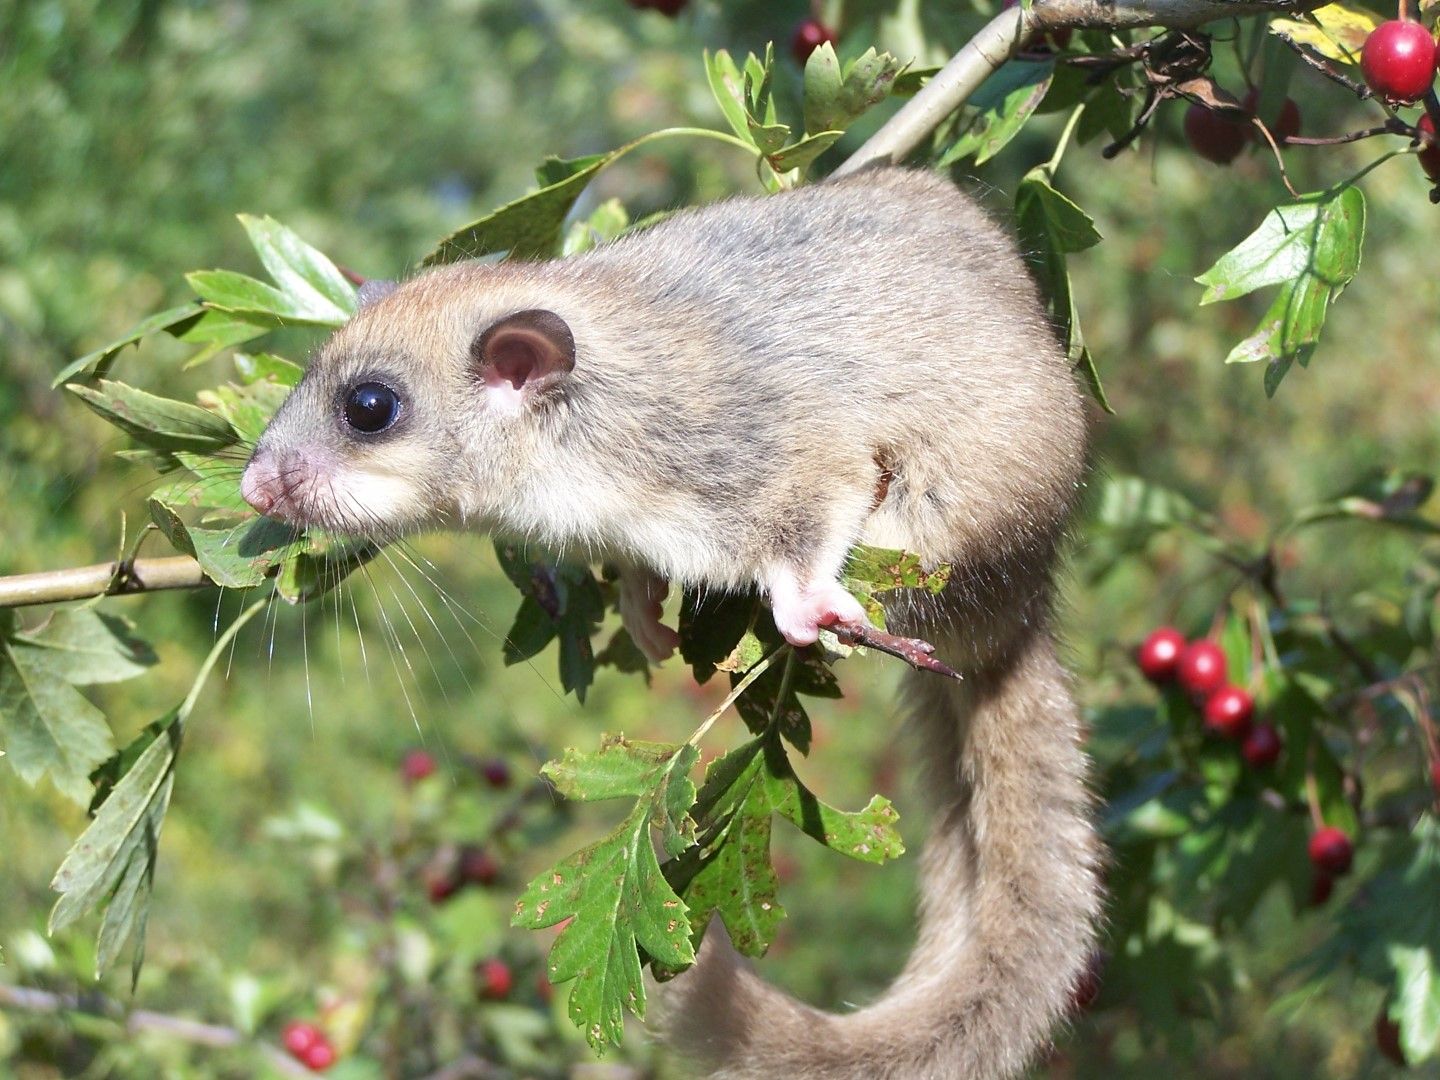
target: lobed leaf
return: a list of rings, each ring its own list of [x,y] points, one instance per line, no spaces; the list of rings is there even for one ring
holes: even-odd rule
[[[192,404],[156,396],[116,381],[100,380],[96,387],[68,383],[66,388],[99,415],[149,448],[167,451],[185,450],[212,451],[233,445],[238,439],[237,431],[221,416]]]
[[[993,72],[968,103],[976,112],[958,138],[940,157],[936,167],[943,168],[972,156],[977,166],[996,156],[1020,131],[1045,98],[1055,69],[1053,61],[1036,62],[1012,60]]]
[[[298,235],[272,218],[240,214],[239,219],[266,270],[280,290],[299,307],[323,320],[323,325],[341,325],[354,315],[358,305],[357,291],[326,256],[300,239]]]
[[[1274,18],[1269,21],[1269,32],[1296,44],[1307,46],[1325,58],[1343,63],[1358,64],[1366,38],[1380,23],[1380,19],[1371,11],[1337,0],[1297,18]]]
[[[843,71],[833,46],[826,41],[812,51],[805,65],[803,114],[805,131],[813,137],[821,133],[833,134],[832,142],[869,109],[886,99],[891,93],[896,81],[909,65],[888,53],[879,53],[873,48],[846,64]]]

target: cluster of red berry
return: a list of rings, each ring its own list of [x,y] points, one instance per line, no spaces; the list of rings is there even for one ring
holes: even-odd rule
[[[293,1021],[285,1025],[282,1031],[282,1044],[293,1057],[311,1071],[318,1072],[326,1070],[336,1061],[337,1053],[323,1031],[313,1023],[302,1021]]]
[[[1250,121],[1258,112],[1259,94],[1258,89],[1251,89],[1242,101],[1244,117],[1213,110],[1199,103],[1189,106],[1184,119],[1184,131],[1188,144],[1199,156],[1218,164],[1227,164],[1234,160],[1248,145],[1265,141]],[[1265,118],[1266,126],[1279,145],[1300,133],[1301,113],[1293,99],[1287,97],[1273,116]]]
[[[1216,736],[1239,742],[1243,757],[1252,768],[1265,769],[1275,765],[1284,747],[1278,730],[1269,723],[1253,723],[1254,699],[1246,690],[1228,683],[1226,657],[1214,642],[1204,639],[1190,642],[1176,629],[1164,626],[1151,633],[1136,650],[1136,661],[1145,677],[1154,684],[1177,683],[1201,708],[1206,730]],[[1342,829],[1319,824],[1308,842],[1308,857],[1316,873],[1311,898],[1314,903],[1322,903],[1330,896],[1335,879],[1349,871],[1353,858],[1353,845]]]
[[[1432,88],[1440,59],[1433,35],[1421,24],[1404,18],[1384,22],[1368,35],[1361,53],[1361,69],[1368,86],[1389,104],[1412,104],[1427,96]],[[1430,180],[1440,181],[1440,143],[1429,141],[1417,154],[1421,165]],[[1436,129],[1429,107],[1435,105],[1432,97],[1416,125],[1425,136],[1434,136]]]
[[[1219,737],[1238,742],[1245,760],[1255,769],[1264,769],[1273,765],[1280,756],[1282,744],[1278,731],[1269,723],[1253,724],[1254,701],[1250,692],[1228,683],[1226,656],[1215,643],[1206,639],[1189,642],[1178,630],[1163,626],[1149,635],[1137,650],[1137,663],[1147,679],[1156,684],[1175,682],[1201,706],[1206,730]]]

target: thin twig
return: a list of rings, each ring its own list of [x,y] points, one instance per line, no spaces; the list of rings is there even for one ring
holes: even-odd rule
[[[164,590],[200,588],[213,584],[195,560],[187,556],[172,556],[105,563],[59,570],[0,577],[0,608],[28,606],[112,595],[126,595]]]

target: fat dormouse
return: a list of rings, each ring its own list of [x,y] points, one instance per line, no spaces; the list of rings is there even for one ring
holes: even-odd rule
[[[639,647],[656,660],[672,652],[677,638],[658,618],[667,583],[763,592],[786,639],[807,645],[822,627],[864,624],[865,613],[837,579],[848,548],[858,542],[906,549],[955,568],[943,594],[890,602],[891,626],[928,641],[963,680],[911,672],[906,692],[923,747],[935,817],[922,862],[919,940],[908,965],[878,1001],[843,1016],[812,1010],[762,981],[713,926],[695,968],[667,985],[667,1038],[705,1074],[729,1078],[996,1078],[1017,1074],[1047,1042],[1090,955],[1100,903],[1076,708],[1052,642],[1050,606],[1056,553],[1083,474],[1086,440],[1083,401],[1026,269],[1008,236],[947,180],[926,172],[884,167],[765,198],[738,198],[675,215],[648,229],[563,262],[458,264],[426,272],[399,286],[367,284],[359,313],[330,339],[259,441],[242,479],[243,496],[264,515],[382,539],[438,526],[486,530],[621,566],[621,612]]]

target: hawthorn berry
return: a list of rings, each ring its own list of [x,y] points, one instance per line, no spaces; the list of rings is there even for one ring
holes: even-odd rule
[[[1400,1041],[1400,1030],[1398,1024],[1390,1019],[1383,1005],[1381,1011],[1377,1014],[1374,1025],[1375,1040],[1377,1048],[1382,1055],[1394,1064],[1403,1068],[1407,1063]]]
[[[1429,31],[1420,23],[1408,20],[1391,20],[1383,23],[1368,35],[1361,52],[1361,68],[1367,86],[1390,102],[1407,103],[1420,99],[1430,87],[1436,75],[1436,44]]]
[[[1428,177],[1433,181],[1440,182],[1440,138],[1433,142],[1422,142],[1422,147],[1417,154],[1420,165]],[[1423,113],[1418,121],[1417,127],[1425,135],[1435,138],[1435,126],[1428,113]]]
[[[1316,874],[1312,880],[1309,901],[1311,906],[1321,906],[1330,898],[1334,887],[1334,878],[1328,874],[1321,872]]]
[[[481,764],[481,775],[490,786],[499,789],[509,787],[512,778],[509,764],[502,758],[495,757],[487,760]]]
[[[513,974],[508,964],[496,957],[477,962],[472,970],[477,995],[486,1000],[498,1001],[508,998],[513,986]]]
[[[821,45],[828,42],[833,46],[837,41],[837,37],[833,30],[814,18],[810,18],[801,21],[796,27],[791,37],[791,51],[796,61],[801,67],[805,66],[812,52]]]
[[[1287,95],[1275,116],[1262,118],[1277,142],[1283,145],[1284,141],[1299,134],[1301,123],[1301,115],[1297,103]],[[1259,99],[1259,89],[1250,89],[1242,103],[1247,113],[1253,116],[1258,113]],[[1252,128],[1250,137],[1264,141],[1259,132]]]
[[[1197,103],[1191,105],[1185,114],[1184,129],[1186,140],[1193,151],[1203,158],[1217,164],[1230,164],[1248,144],[1251,136],[1251,126],[1238,119],[1234,119]]]
[[[1191,643],[1181,652],[1176,665],[1176,677],[1182,688],[1195,697],[1203,699],[1225,686],[1227,679],[1227,663],[1223,652],[1215,643],[1204,639]]]
[[[1265,769],[1273,766],[1278,759],[1282,749],[1282,742],[1276,727],[1267,723],[1261,723],[1254,726],[1244,738],[1241,748],[1242,755],[1251,767],[1257,769]]]
[[[434,774],[438,768],[438,763],[431,753],[422,749],[414,749],[407,752],[402,760],[401,771],[403,778],[409,783],[415,783]]]
[[[1223,686],[1206,698],[1203,710],[1205,727],[1210,732],[1221,737],[1234,740],[1243,739],[1249,732],[1254,705],[1252,696],[1243,689],[1233,686]]]
[[[1429,773],[1432,787],[1440,794],[1440,760],[1432,760],[1429,767]]]
[[[461,849],[458,865],[458,877],[462,882],[486,886],[492,885],[500,878],[500,864],[492,854],[484,848],[472,845],[467,845]]]
[[[282,1030],[281,1042],[284,1047],[293,1056],[300,1059],[312,1046],[324,1040],[324,1035],[315,1025],[302,1021],[293,1021],[286,1024]]]
[[[1187,645],[1184,635],[1172,627],[1164,626],[1155,630],[1145,638],[1136,651],[1136,662],[1145,678],[1153,683],[1161,683],[1174,679],[1178,658]]]
[[[450,868],[432,870],[427,874],[425,883],[428,898],[432,904],[440,904],[449,900],[459,889],[462,883],[460,877]]]
[[[312,1045],[302,1055],[297,1055],[302,1064],[311,1071],[316,1072],[324,1071],[334,1064],[337,1056],[335,1050],[324,1038]]]
[[[1334,877],[1342,876],[1350,869],[1353,858],[1353,846],[1348,836],[1341,829],[1331,826],[1322,826],[1313,833],[1308,844],[1308,854],[1311,862],[1321,873]]]

